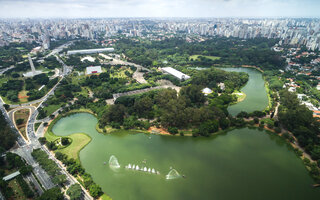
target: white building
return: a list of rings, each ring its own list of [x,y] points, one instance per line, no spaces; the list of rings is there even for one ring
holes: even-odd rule
[[[72,50],[67,52],[67,55],[80,54],[91,54],[96,53],[109,52],[113,52],[114,50],[114,48],[100,48],[98,49],[92,49],[76,50]]]
[[[218,86],[221,90],[225,90],[225,84],[223,83],[219,83]]]
[[[161,70],[165,73],[167,73],[174,76],[180,80],[186,80],[190,78],[191,77],[171,67],[164,67],[166,68],[161,68]]]
[[[101,66],[89,66],[91,67],[87,67],[86,70],[86,74],[88,75],[93,74],[102,73],[102,71]]]
[[[202,88],[202,93],[206,96],[212,93],[213,91],[209,88],[204,88],[203,90]]]

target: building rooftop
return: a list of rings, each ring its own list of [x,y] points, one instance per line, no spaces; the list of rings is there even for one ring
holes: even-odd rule
[[[102,73],[102,71],[101,66],[90,66],[86,68],[86,74],[88,75],[89,74]]]
[[[171,67],[165,67],[161,69],[163,70],[162,71],[166,73],[168,73],[176,77],[181,80],[183,79],[185,80],[190,78],[191,77]]]
[[[4,177],[3,178],[4,181],[7,181],[12,179],[21,174],[20,173],[19,171],[16,172],[12,173]]]

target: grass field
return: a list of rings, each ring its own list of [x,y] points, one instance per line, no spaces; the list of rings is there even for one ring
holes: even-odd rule
[[[26,198],[20,186],[17,182],[16,179],[13,179],[9,181],[9,187],[13,189],[14,194],[13,197],[9,198],[11,199],[20,200],[25,200]]]
[[[81,149],[87,145],[91,140],[91,137],[83,133],[77,133],[67,136],[72,139],[72,143],[68,146],[65,148],[57,150],[57,152],[60,152],[67,155],[69,159],[70,158],[75,158],[73,159],[78,160],[78,155]]]
[[[15,112],[14,113],[14,117],[15,123],[17,119],[22,119],[24,120],[22,124],[18,125],[18,124],[15,125],[19,128],[18,129],[25,139],[27,140],[26,125],[29,117],[29,113],[30,113],[29,109],[21,109],[23,110],[19,110]]]
[[[102,200],[112,200],[112,198],[105,194],[104,194],[99,198]]]
[[[199,60],[198,57],[200,56],[213,60],[218,60],[221,58],[216,56],[211,56],[197,55],[193,55],[189,57],[189,60],[193,59],[194,60]]]
[[[237,102],[241,102],[242,101],[246,98],[246,94],[240,91],[236,91],[232,94],[236,95],[237,98]]]
[[[69,157],[67,158],[73,158],[76,160],[78,159],[78,155],[81,149],[87,145],[91,140],[91,137],[83,133],[77,133],[66,136],[72,140],[72,141],[70,145],[65,148],[59,149],[54,152],[60,152],[65,154]],[[60,136],[54,135],[54,133],[48,129],[49,130],[45,133],[45,137],[47,141],[51,142],[56,140],[60,138]]]
[[[61,104],[63,103],[56,105],[50,105],[46,107],[44,107],[44,109],[47,113],[47,116],[49,116],[63,105]]]
[[[23,90],[18,93],[19,101],[22,103],[28,102],[28,98],[27,93],[29,91]]]

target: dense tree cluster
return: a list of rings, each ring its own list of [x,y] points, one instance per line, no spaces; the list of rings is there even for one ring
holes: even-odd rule
[[[207,67],[216,64],[247,65],[253,65],[258,66],[264,69],[277,69],[285,67],[285,60],[277,53],[271,50],[272,46],[277,43],[277,40],[263,38],[259,38],[244,40],[237,38],[229,38],[219,37],[211,38],[203,42],[188,43],[183,37],[176,37],[160,41],[146,41],[142,40],[140,41],[124,38],[118,41],[116,45],[120,52],[124,54],[133,62],[146,66],[162,66],[167,64],[155,61],[160,61],[164,59],[172,63],[184,65],[201,66]],[[196,60],[189,59],[189,55],[194,55],[217,56],[221,58],[216,60],[210,59],[203,57]],[[178,55],[182,58],[177,58]]]
[[[216,69],[210,69],[197,72],[194,76],[191,82],[192,84],[187,86],[183,86],[178,94],[174,89],[166,89],[153,91],[139,95],[127,96],[123,96],[117,99],[114,105],[108,106],[104,113],[100,118],[99,123],[100,128],[110,125],[115,128],[119,128],[122,126],[126,129],[135,128],[148,129],[150,125],[161,126],[167,128],[175,135],[177,129],[190,129],[200,127],[198,132],[194,135],[208,135],[216,131],[220,128],[226,128],[231,124],[228,118],[227,106],[231,103],[236,101],[236,96],[225,93],[219,96],[216,93],[222,90],[217,86],[217,81],[226,83],[226,89],[231,93],[236,89],[238,89],[246,83],[248,79],[248,75],[244,73],[228,72]],[[208,85],[215,90],[215,94],[205,97],[201,90]],[[151,124],[147,120],[154,120]],[[211,127],[212,124],[217,125]]]
[[[281,105],[279,108],[279,120],[282,125],[283,126],[294,134],[298,141],[300,146],[302,147],[311,155],[312,159],[317,160],[320,167],[320,139],[319,134],[320,126],[320,122],[313,118],[313,113],[305,105],[301,105],[296,95],[285,90],[280,92],[281,101]]]
[[[94,182],[92,178],[89,174],[85,172],[85,169],[81,166],[80,162],[73,159],[68,159],[68,157],[66,155],[59,152],[56,152],[56,158],[62,162],[66,167],[67,165],[67,171],[73,175],[76,176],[81,176],[84,187],[87,189],[92,197],[97,198],[103,194],[101,187],[95,183]],[[79,191],[77,190],[79,190],[78,186],[74,186],[69,192],[73,197],[77,195]]]
[[[14,192],[7,182],[2,179],[5,175],[9,175],[4,172],[9,171],[9,172],[16,171],[20,171],[21,175],[17,176],[16,178],[17,182],[21,188],[25,198],[30,198],[34,197],[34,193],[31,189],[30,187],[23,178],[22,176],[30,174],[32,171],[32,166],[27,165],[25,161],[18,155],[10,152],[8,152],[5,157],[0,157],[0,189],[6,198],[11,199],[14,194]]]
[[[15,135],[6,121],[2,113],[0,113],[0,149],[2,148],[7,150],[11,148],[15,143],[16,139],[16,137]],[[0,153],[2,153],[1,150]]]
[[[0,66],[7,67],[14,65],[18,62],[20,62],[23,60],[22,55],[26,54],[26,53],[31,51],[37,44],[34,42],[30,44],[26,43],[27,42],[23,42],[21,43],[10,43],[9,45],[2,47],[0,47],[0,58],[1,56],[0,62]]]
[[[216,85],[220,83],[225,83],[225,92],[230,93],[231,93],[235,90],[240,90],[241,87],[248,81],[249,77],[247,73],[241,72],[242,73],[234,72],[228,72],[218,69],[212,68],[208,70],[202,70],[197,73],[192,77],[192,81],[191,82],[192,84],[201,85],[202,87],[206,87],[219,89],[220,88]]]
[[[7,97],[10,101],[16,102],[20,99],[18,99],[18,95],[19,91],[21,91],[23,87],[23,81],[21,80],[10,80],[5,83],[2,84],[0,88],[0,92],[1,96],[3,96]]]
[[[78,184],[74,184],[72,185],[68,188],[68,189],[66,193],[67,193],[67,194],[70,198],[70,200],[76,200],[80,199],[82,190],[80,185]]]
[[[41,65],[47,68],[48,69],[62,68],[61,67],[61,65],[57,60],[55,56],[52,56],[48,57],[44,59],[44,63]]]
[[[38,198],[35,200],[63,200],[64,198],[64,196],[59,187],[56,187],[52,188],[48,190],[47,190]]]

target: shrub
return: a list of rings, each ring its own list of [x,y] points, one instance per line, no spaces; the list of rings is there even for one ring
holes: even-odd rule
[[[267,126],[269,129],[273,129],[274,125],[273,127],[273,124],[268,123]]]
[[[40,137],[38,140],[42,145],[46,143],[47,141],[45,137]]]
[[[274,131],[277,133],[281,133],[282,132],[281,129],[282,128],[276,127],[275,126]]]
[[[168,130],[169,133],[174,135],[178,133],[178,128],[176,127],[169,127]]]
[[[62,137],[61,140],[62,145],[66,146],[67,145],[70,143],[69,138],[65,137]]]

